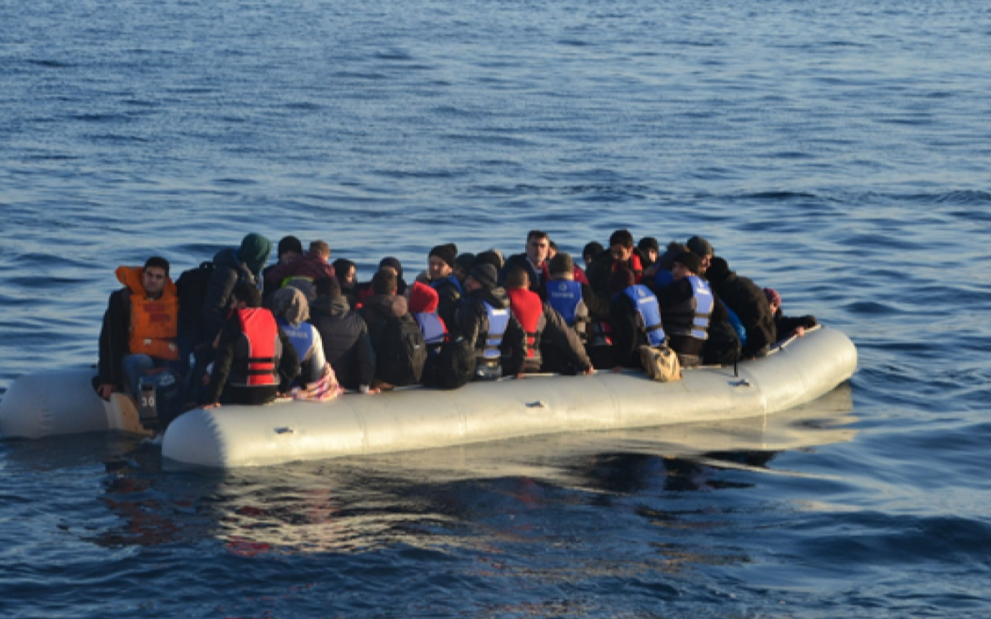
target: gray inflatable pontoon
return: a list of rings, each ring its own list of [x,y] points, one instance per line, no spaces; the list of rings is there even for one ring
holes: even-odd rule
[[[163,438],[163,456],[180,463],[217,468],[269,465],[293,461],[414,450],[552,433],[646,427],[678,423],[735,419],[764,415],[788,409],[820,397],[851,377],[857,366],[857,351],[850,339],[838,330],[819,328],[783,344],[765,358],[739,364],[737,376],[732,367],[687,369],[681,382],[657,383],[638,372],[600,372],[591,376],[542,376],[474,383],[453,391],[411,388],[375,395],[348,394],[326,403],[290,401],[261,406],[225,406],[209,410],[197,409],[183,414],[170,425]],[[92,370],[23,376],[15,380],[0,404],[0,435],[35,438],[48,435],[107,430],[135,431],[135,426],[118,404],[104,402],[92,391]]]

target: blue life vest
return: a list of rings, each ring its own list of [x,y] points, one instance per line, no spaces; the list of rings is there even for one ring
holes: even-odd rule
[[[658,268],[654,277],[654,283],[656,288],[662,288],[674,282],[673,273],[669,270]]]
[[[416,320],[424,337],[425,342],[429,347],[443,344],[447,335],[447,331],[443,322],[436,313],[428,312],[418,312],[412,314]]]
[[[486,336],[485,346],[482,353],[482,357],[486,360],[491,361],[498,361],[501,357],[501,353],[500,348],[503,337],[508,327],[510,315],[510,308],[496,309],[486,301],[482,301],[488,317],[489,330]]]
[[[581,283],[569,280],[555,280],[547,283],[546,290],[548,303],[558,312],[569,326],[574,326],[576,322],[578,309],[583,300]]]
[[[309,357],[314,344],[314,334],[315,328],[311,323],[303,322],[294,326],[290,325],[282,318],[278,318],[277,322],[286,334],[298,356],[300,363]]]
[[[636,284],[627,288],[623,292],[633,303],[636,310],[640,315],[644,324],[649,345],[653,347],[661,346],[665,341],[666,337],[663,328],[659,306],[655,295],[645,286],[641,284]]]
[[[696,275],[690,275],[686,278],[691,284],[692,296],[684,301],[663,311],[664,322],[668,335],[672,336],[689,337],[699,340],[706,340],[708,336],[708,328],[714,304],[714,298],[708,283]]]

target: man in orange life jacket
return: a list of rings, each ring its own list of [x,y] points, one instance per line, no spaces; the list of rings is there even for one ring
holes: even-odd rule
[[[510,309],[524,330],[526,338],[526,352],[523,371],[533,373],[540,372],[543,368],[543,352],[547,353],[547,357],[554,360],[556,366],[552,370],[572,374],[577,373],[590,374],[594,373],[592,365],[576,332],[568,326],[561,315],[529,288],[528,275],[524,269],[517,267],[510,271],[506,279],[506,291],[510,299]]]
[[[225,404],[263,404],[273,401],[279,394],[287,391],[300,366],[299,359],[287,335],[278,325],[271,311],[261,307],[261,293],[248,282],[240,282],[234,287],[230,315],[223,324],[218,340],[214,366],[204,400],[204,408],[218,407],[222,394]]]
[[[105,315],[99,341],[99,372],[96,382],[99,395],[108,400],[111,393],[127,391],[135,396],[140,378],[157,368],[170,367],[178,371],[181,367],[180,357],[176,343],[178,318],[178,300],[175,286],[169,277],[169,262],[163,258],[156,256],[148,259],[143,267],[120,266],[116,272],[117,278],[125,286],[111,295]]]

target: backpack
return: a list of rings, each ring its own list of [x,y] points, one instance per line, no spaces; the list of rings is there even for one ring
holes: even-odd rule
[[[200,340],[199,328],[202,322],[202,310],[206,297],[210,279],[215,269],[213,261],[205,261],[197,267],[182,272],[176,282],[176,286],[179,303],[179,329],[181,333],[194,333],[196,341]]]
[[[475,373],[476,361],[476,351],[463,337],[458,337],[443,346],[433,363],[432,372],[425,379],[425,383],[429,386],[447,390],[460,388],[469,382]]]
[[[395,386],[413,385],[420,382],[428,352],[423,335],[416,320],[407,314],[399,318],[388,318],[380,342],[380,347],[376,352],[377,378]]]

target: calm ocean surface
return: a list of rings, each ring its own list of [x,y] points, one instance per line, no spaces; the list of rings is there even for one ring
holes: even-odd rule
[[[782,292],[786,313],[811,313],[855,339],[861,367],[849,385],[800,410],[750,422],[599,435],[572,435],[384,457],[343,459],[221,474],[171,470],[158,451],[125,437],[91,436],[0,443],[0,618],[239,617],[734,618],[991,617],[991,293],[991,15],[986,2],[875,0],[526,1],[112,0],[0,0],[0,392],[20,373],[94,363],[99,322],[118,267],[160,252],[182,271],[252,232],[325,239],[367,279],[379,258],[393,253],[415,274],[435,243],[455,241],[462,250],[521,251],[528,228],[544,228],[568,252],[621,226],[665,241],[704,234],[738,272]]]

